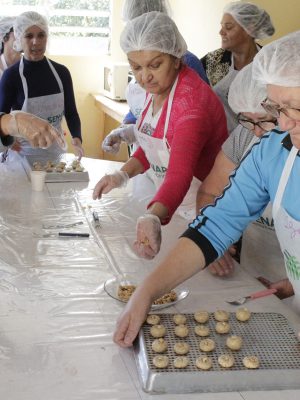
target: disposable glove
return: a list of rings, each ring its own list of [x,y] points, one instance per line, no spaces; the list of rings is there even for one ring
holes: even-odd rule
[[[216,260],[208,266],[209,271],[214,275],[219,276],[226,276],[230,274],[234,271],[234,260],[231,255],[234,255],[234,247],[233,245],[231,250],[231,248],[227,251],[224,254],[224,255]]]
[[[81,159],[84,154],[84,149],[83,149],[81,140],[77,137],[73,137],[72,140],[72,144],[74,148],[74,152],[75,154],[78,158],[78,160],[82,160]]]
[[[129,177],[127,173],[123,171],[116,171],[112,174],[104,175],[96,185],[93,192],[93,200],[100,199],[102,195],[103,194],[109,193],[112,189],[120,187],[125,187],[129,179]]]
[[[130,124],[126,125],[121,125],[119,128],[115,129],[108,134],[105,138],[102,143],[102,149],[106,152],[114,154],[118,153],[120,149],[121,142],[125,142],[129,145],[135,143],[136,139],[134,133],[134,128],[135,124]]]
[[[65,143],[58,131],[45,120],[28,113],[21,111],[12,111],[10,114],[11,117],[8,123],[8,130],[10,135],[23,138],[29,141],[32,147],[40,147],[45,148],[49,147],[55,140],[62,149],[64,147]]]
[[[150,214],[146,214],[138,218],[136,228],[137,235],[137,239],[134,243],[134,248],[136,252],[140,257],[148,259],[152,259],[159,252],[161,244],[161,224],[160,220],[156,215]]]

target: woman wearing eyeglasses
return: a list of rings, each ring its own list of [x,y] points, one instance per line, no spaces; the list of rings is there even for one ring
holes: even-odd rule
[[[294,305],[300,313],[300,160],[299,152],[300,147],[300,30],[266,46],[258,53],[253,62],[253,78],[266,85],[268,99],[263,106],[272,117],[277,118],[281,131],[267,133],[261,139],[247,154],[230,179],[230,183],[214,204],[204,208],[178,241],[176,245],[163,262],[155,268],[137,288],[118,320],[113,340],[122,347],[131,346],[148,312],[153,301],[164,293],[175,287],[201,270],[223,254],[231,244],[237,240],[250,222],[258,218],[271,200],[273,207],[273,216],[276,233],[283,254],[288,277],[292,285],[294,293]]]
[[[267,95],[266,86],[260,84],[252,78],[252,63],[242,69],[230,86],[228,101],[230,106],[238,116],[239,125],[235,129],[223,145],[221,150],[210,173],[199,188],[197,195],[197,211],[204,206],[213,202],[217,196],[221,195],[224,189],[228,185],[230,174],[240,163],[243,157],[265,132],[276,130],[277,120],[260,105]],[[241,255],[241,266],[251,275],[255,277],[263,276],[267,281],[276,281],[286,278],[283,258],[274,229],[274,222],[272,216],[272,207],[270,202],[261,216],[255,221],[251,223],[243,234],[243,239]],[[209,266],[211,273],[220,276],[228,275],[234,269],[234,263],[229,250]]]

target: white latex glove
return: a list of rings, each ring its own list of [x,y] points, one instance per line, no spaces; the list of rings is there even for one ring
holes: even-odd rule
[[[10,135],[24,138],[29,141],[32,147],[39,147],[46,148],[50,146],[55,140],[62,149],[65,143],[63,139],[57,130],[52,126],[47,121],[33,115],[22,111],[12,111],[10,114],[11,118],[8,124],[8,130]]]
[[[160,220],[156,215],[150,214],[146,214],[138,218],[136,227],[137,235],[137,239],[134,243],[134,248],[136,252],[140,257],[148,259],[152,259],[159,252],[161,244],[161,224]]]
[[[225,252],[223,256],[219,258],[208,266],[209,271],[214,275],[219,276],[226,276],[230,274],[234,271],[234,261],[231,255],[232,254],[229,250]]]
[[[83,149],[81,140],[77,137],[73,137],[72,140],[72,144],[74,149],[74,153],[78,158],[78,160],[82,160],[81,159],[84,154],[84,149]]]
[[[124,186],[128,183],[129,177],[127,173],[123,171],[116,171],[112,174],[106,175],[100,179],[100,180],[96,185],[93,192],[93,200],[100,199],[102,195],[103,194],[109,193],[112,189]]]
[[[129,145],[135,143],[136,139],[134,133],[134,128],[135,124],[124,124],[126,125],[121,125],[119,128],[115,129],[108,134],[105,138],[102,143],[102,149],[106,152],[114,154],[118,153],[120,149],[121,142],[125,142]]]

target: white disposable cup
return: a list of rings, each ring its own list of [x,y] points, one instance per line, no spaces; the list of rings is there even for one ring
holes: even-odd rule
[[[31,171],[30,175],[31,179],[31,184],[33,192],[34,191],[43,191],[45,182],[46,172],[47,171]]]

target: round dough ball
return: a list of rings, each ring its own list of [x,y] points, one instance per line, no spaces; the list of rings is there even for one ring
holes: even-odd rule
[[[209,352],[214,350],[215,348],[215,344],[214,340],[210,339],[202,339],[199,344],[200,351],[201,350],[205,352]]]
[[[234,364],[234,357],[232,355],[228,354],[223,354],[218,357],[218,361],[219,365],[225,368],[229,368],[233,366]]]
[[[177,368],[184,368],[188,366],[189,362],[189,361],[188,357],[182,356],[178,357],[177,356],[174,360],[174,367]]]
[[[228,322],[224,321],[222,322],[217,322],[215,326],[215,329],[217,333],[221,334],[225,334],[229,332],[230,330],[230,324]]]
[[[207,311],[199,310],[194,313],[194,318],[197,322],[202,323],[202,324],[207,322],[209,318],[209,313]]]
[[[190,349],[190,347],[188,343],[184,342],[176,342],[174,346],[174,352],[179,355],[183,355],[188,353]]]
[[[227,311],[223,310],[217,310],[216,312],[215,310],[214,316],[215,320],[222,322],[230,320],[229,319],[229,313]]]
[[[241,337],[236,335],[231,335],[233,336],[229,336],[226,340],[226,346],[232,350],[240,350],[240,349],[242,346],[242,339]]]
[[[169,358],[167,356],[163,355],[158,355],[153,358],[153,363],[155,367],[160,368],[166,368],[168,366],[169,362]]]
[[[150,325],[156,325],[160,323],[160,316],[158,315],[153,314],[149,314],[147,317],[146,322]]]
[[[197,358],[195,363],[197,367],[198,368],[204,370],[209,370],[212,366],[212,359],[207,356],[201,356]]]
[[[204,325],[196,325],[194,329],[196,335],[203,337],[208,336],[209,336],[210,332],[210,330],[208,326]]]
[[[236,317],[238,321],[244,322],[250,319],[251,313],[247,308],[239,308],[236,312]]]
[[[150,329],[150,333],[153,337],[158,338],[165,336],[166,332],[166,327],[165,329],[164,325],[152,325]]]
[[[253,369],[259,368],[260,363],[258,357],[253,355],[249,356],[245,356],[243,359],[243,364],[246,368]]]
[[[187,337],[189,333],[189,329],[188,329],[187,325],[180,324],[175,327],[175,335],[179,337]]]
[[[153,351],[158,353],[162,353],[166,351],[168,346],[166,340],[162,338],[157,338],[159,339],[155,339],[152,343],[152,349]]]
[[[185,315],[181,314],[176,314],[173,316],[173,320],[176,325],[180,325],[185,324],[187,320]]]

